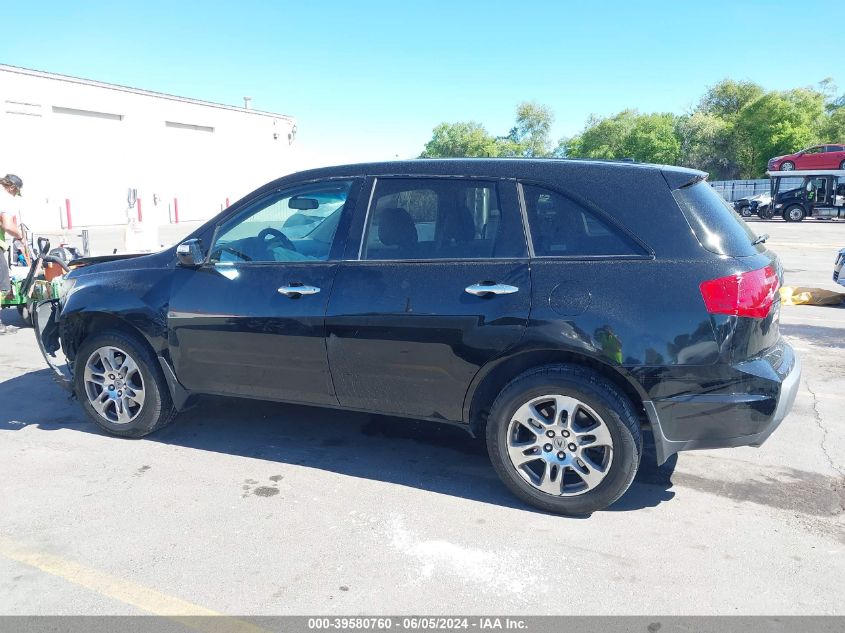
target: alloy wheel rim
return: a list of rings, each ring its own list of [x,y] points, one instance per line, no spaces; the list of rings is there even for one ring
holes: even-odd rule
[[[577,398],[556,394],[551,394],[533,398],[519,407],[513,415],[507,432],[507,451],[511,463],[522,479],[539,491],[553,496],[570,497],[584,494],[596,488],[608,476],[613,460],[613,442],[608,425],[596,411]]]
[[[92,352],[85,364],[83,377],[86,395],[90,404],[100,417],[112,424],[123,425],[131,423],[141,412],[145,398],[144,381],[137,363],[125,351],[113,346],[103,346]]]
[[[787,164],[782,165],[781,170],[784,171],[789,171],[793,170],[793,165],[790,163],[785,163]]]

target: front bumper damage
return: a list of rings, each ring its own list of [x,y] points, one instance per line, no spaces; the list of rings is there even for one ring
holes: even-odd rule
[[[53,372],[53,377],[71,396],[75,396],[73,370],[62,347],[60,320],[62,305],[59,299],[51,299],[39,303],[34,310],[33,319],[37,343],[46,362]],[[170,364],[163,356],[159,355],[158,360],[174,405],[178,411],[182,411],[188,406],[191,395],[178,381]]]
[[[59,317],[61,310],[59,299],[50,299],[38,303],[33,312],[33,319],[36,338],[39,348],[48,365],[53,371],[55,380],[72,395],[73,392],[73,379],[72,370],[62,349],[61,344],[59,325]]]

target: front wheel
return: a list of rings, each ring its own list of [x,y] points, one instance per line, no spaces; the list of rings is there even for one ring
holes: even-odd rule
[[[509,383],[493,404],[488,419],[486,438],[489,455],[499,477],[516,496],[531,505],[546,511],[567,515],[582,515],[606,508],[624,494],[636,474],[642,450],[642,442],[638,417],[631,402],[611,383],[590,369],[569,365],[554,365],[527,372]]]
[[[838,169],[845,170],[845,160],[843,160],[840,164]]]
[[[176,412],[161,369],[152,353],[136,336],[120,331],[107,331],[85,340],[77,353],[74,373],[75,391],[89,417],[99,426],[110,434],[127,437],[142,437],[168,424],[175,416]]]
[[[788,222],[799,222],[804,219],[806,214],[804,208],[798,205],[794,205],[786,209],[783,214],[783,219]]]
[[[795,169],[795,165],[793,162],[789,161],[785,161],[780,167],[780,171],[792,171]]]

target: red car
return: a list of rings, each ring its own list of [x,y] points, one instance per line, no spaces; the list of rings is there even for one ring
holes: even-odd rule
[[[768,171],[776,171],[808,170],[819,169],[845,169],[845,145],[839,144],[828,144],[807,148],[796,153],[773,158],[768,161]]]

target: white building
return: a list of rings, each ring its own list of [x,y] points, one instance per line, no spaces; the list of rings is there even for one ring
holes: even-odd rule
[[[292,117],[27,69],[0,64],[0,174],[15,173],[24,181],[23,198],[0,197],[0,210],[15,213],[36,234],[79,245],[81,229],[88,229],[92,253],[120,250],[147,250],[176,240],[197,225],[261,184],[294,170],[293,147],[297,124]]]

